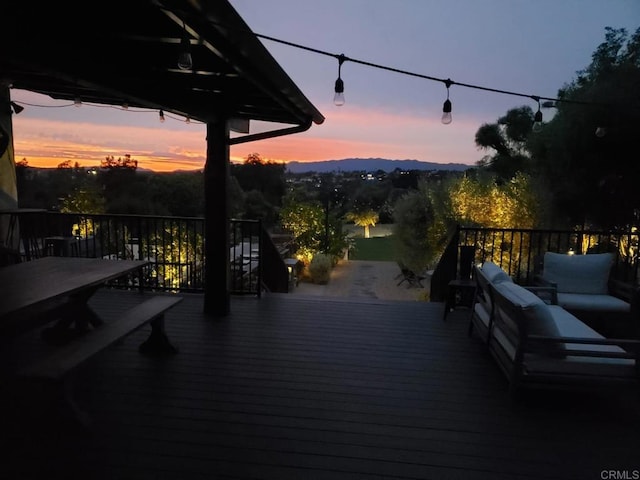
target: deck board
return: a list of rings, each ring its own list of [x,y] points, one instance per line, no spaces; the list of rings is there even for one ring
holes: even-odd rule
[[[165,315],[167,333],[180,352],[171,358],[157,359],[141,356],[136,349],[148,332],[139,331],[95,357],[79,369],[76,384],[78,401],[96,421],[90,434],[62,431],[20,432],[8,444],[19,479],[41,471],[81,475],[85,478],[215,478],[340,479],[346,478],[531,479],[600,478],[601,470],[640,470],[638,457],[640,417],[639,397],[619,397],[536,390],[515,405],[508,398],[506,381],[479,340],[467,337],[467,310],[453,311],[443,323],[441,303],[362,301],[274,294],[259,298],[232,298],[231,314],[223,319],[206,318],[202,313],[202,296],[191,295]],[[141,300],[140,295],[106,290],[91,301],[106,316],[115,315]]]

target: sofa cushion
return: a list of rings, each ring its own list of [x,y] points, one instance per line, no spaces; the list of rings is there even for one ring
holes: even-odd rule
[[[494,263],[490,261],[486,261],[482,263],[481,269],[485,276],[491,283],[496,284],[506,281],[508,282],[512,282],[511,278],[504,270]]]
[[[624,300],[611,295],[593,294],[559,293],[557,296],[558,305],[568,310],[598,312],[611,312],[626,313],[630,312],[630,304]]]
[[[623,349],[616,345],[607,345],[583,343],[565,343],[565,349],[577,352],[574,354],[567,354],[565,358],[559,361],[533,355],[528,357],[525,361],[525,367],[528,371],[537,373],[546,372],[553,373],[594,375],[605,375],[613,377],[634,377],[635,360],[614,357],[615,355],[625,353]],[[560,306],[548,306],[561,336],[594,340],[603,339],[603,336],[579,320]],[[601,356],[581,356],[578,352],[599,352]]]
[[[556,283],[558,293],[608,294],[608,283],[610,271],[614,261],[614,256],[610,253],[579,255],[572,255],[550,252],[546,252],[544,256],[543,275],[545,280]]]
[[[623,380],[636,379],[637,377],[635,360],[631,359],[602,356],[598,357],[575,355],[568,355],[564,358],[560,359],[553,359],[546,357],[531,355],[525,358],[523,368],[526,373],[540,375],[546,374],[552,378],[561,375],[568,375],[572,376],[581,375],[585,378],[593,379],[599,377],[603,377],[610,381],[617,379]],[[591,350],[599,345],[587,345],[586,347]],[[618,348],[618,354],[624,351]],[[614,349],[618,347],[612,346]]]
[[[560,333],[546,303],[539,297],[532,292],[523,287],[512,282],[505,282],[495,285],[495,289],[513,304],[521,308],[523,313],[527,328],[529,334],[551,337],[559,337]],[[552,348],[559,351],[565,350],[562,344],[554,344]],[[515,322],[508,327],[515,328]],[[508,326],[510,319],[506,319]]]
[[[551,315],[561,337],[569,337],[591,339],[603,339],[604,337],[599,333],[591,328],[562,307],[557,305],[549,305],[548,308]]]

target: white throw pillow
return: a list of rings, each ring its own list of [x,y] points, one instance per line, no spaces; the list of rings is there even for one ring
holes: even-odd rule
[[[612,253],[577,255],[572,255],[550,252],[546,252],[544,258],[543,275],[545,280],[556,283],[558,292],[563,293],[608,294],[608,282],[611,269],[615,258]]]

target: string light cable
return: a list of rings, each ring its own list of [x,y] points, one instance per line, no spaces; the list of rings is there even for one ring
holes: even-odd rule
[[[344,90],[344,82],[341,76],[341,70],[344,63],[349,62],[386,71],[441,83],[445,85],[447,92],[447,97],[443,105],[442,124],[451,124],[451,109],[452,105],[449,96],[450,87],[454,85],[461,87],[493,93],[532,99],[537,103],[538,108],[534,117],[535,130],[542,126],[542,113],[540,108],[556,108],[558,104],[562,103],[604,107],[611,107],[613,105],[589,101],[574,100],[544,96],[456,81],[449,78],[440,78],[435,76],[414,72],[350,57],[343,54],[337,54],[330,52],[247,30],[247,33],[261,39],[303,50],[320,55],[335,58],[338,62],[338,77],[334,86],[334,104],[340,106],[345,103]],[[125,104],[121,106],[90,103],[86,104],[75,98],[74,103],[59,105],[39,105],[20,101],[15,103],[32,107],[53,108],[62,108],[73,106],[88,105],[101,108],[112,108],[132,112],[153,112],[153,110],[132,110]],[[202,124],[202,122],[195,121],[189,117],[181,118],[163,113],[163,117],[189,124]]]
[[[450,78],[441,78],[434,76],[418,73],[359,59],[349,57],[342,54],[338,54],[299,44],[262,34],[251,32],[257,37],[269,41],[308,51],[312,53],[335,58],[338,62],[339,66],[339,76],[336,82],[336,94],[338,86],[338,80],[340,80],[341,94],[344,90],[344,85],[340,76],[340,70],[344,62],[349,62],[404,75],[442,83],[447,87],[447,98],[443,106],[443,117],[442,122],[445,124],[451,123],[450,117],[451,111],[451,103],[449,99],[449,89],[452,85],[494,93],[532,99],[538,103],[538,108],[534,122],[539,118],[538,124],[542,125],[542,114],[540,101],[544,100],[541,107],[546,108],[556,107],[560,103],[569,103],[574,104],[607,107],[612,106],[607,104],[587,101],[573,100],[544,96],[485,86],[451,80]]]
[[[94,103],[79,102],[77,98],[71,103],[56,105],[45,105],[32,103],[21,101],[12,101],[11,104],[17,104],[21,106],[25,106],[39,108],[63,108],[84,106],[88,106],[98,108],[109,108],[117,110],[135,113],[157,113],[159,117],[164,117],[164,120],[169,119],[188,124],[204,124],[203,122],[197,121],[188,116],[183,118],[174,115],[168,114],[162,109],[158,110],[142,109],[132,109],[126,103],[120,106]],[[163,115],[159,115],[161,111]]]

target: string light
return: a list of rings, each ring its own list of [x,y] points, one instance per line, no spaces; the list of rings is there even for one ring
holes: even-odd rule
[[[80,98],[81,97],[75,97],[74,100],[74,106],[77,107],[78,107],[82,106],[82,102]]]
[[[449,90],[450,86],[454,83],[450,79],[446,79],[445,84],[447,91],[447,97],[443,105],[443,113],[441,119],[442,124],[447,125],[452,122],[452,113],[451,115],[452,108],[452,104],[449,98]]]
[[[14,113],[16,114],[20,114],[24,109],[24,107],[20,105],[13,101],[10,101],[10,105],[13,110]]]
[[[334,97],[334,103],[336,106],[340,106],[344,105],[345,101],[344,92],[344,83],[341,77],[341,67],[344,62],[346,57],[341,53],[338,57],[338,77],[335,82],[334,91],[335,92]]]
[[[266,35],[248,31],[256,37],[308,51],[314,53],[339,59],[338,77],[334,87],[334,104],[339,106],[344,105],[344,83],[341,77],[341,67],[346,60],[362,65],[419,78],[444,83],[447,89],[447,99],[444,103],[442,121],[445,124],[451,123],[451,102],[449,98],[449,87],[454,84],[461,87],[514,96],[531,98],[538,102],[538,109],[534,116],[533,132],[539,132],[542,128],[541,100],[545,100],[542,104],[542,108],[557,108],[557,104],[561,103],[610,107],[611,105],[595,102],[545,97],[507,90],[460,82],[412,72],[349,57],[298,44]],[[95,107],[117,108],[124,110],[128,110],[128,104],[123,104],[122,108],[109,105],[94,104]],[[27,105],[38,107],[51,107],[55,108],[66,107],[70,105],[38,105],[20,102]],[[602,136],[606,135],[607,131],[605,127],[598,127],[595,135]],[[185,40],[190,48],[190,39],[185,35],[181,41],[181,45]],[[160,121],[164,123],[165,117],[164,112],[160,110]],[[73,105],[79,106],[82,102],[77,98]],[[192,122],[184,120],[185,124]]]
[[[31,107],[42,108],[66,108],[76,106],[76,103],[68,103],[60,105],[48,105],[38,104],[21,101],[17,102],[11,100],[10,105],[16,115],[24,110],[24,105]],[[129,107],[128,103],[124,103],[120,105],[98,104],[81,102],[81,105],[98,108],[108,108],[135,113],[149,113],[154,111],[147,109],[133,109]],[[161,122],[167,119],[171,119],[189,124],[202,124],[204,123],[191,119],[189,116],[185,117],[178,117],[167,114],[162,110],[159,113],[160,120]]]
[[[538,102],[539,106],[538,111],[535,116],[539,119],[535,128],[542,128],[542,113],[540,110],[540,100],[545,100],[545,105],[556,106],[556,104],[561,102],[571,104],[576,104],[598,106],[607,106],[607,105],[595,102],[544,97],[513,91],[454,81],[450,80],[403,70],[362,60],[347,57],[343,54],[338,55],[333,53],[287,41],[259,33],[251,32],[254,35],[259,38],[301,49],[314,53],[339,59],[339,67],[346,61],[348,61],[362,65],[405,75],[443,83],[446,85],[456,84],[458,86],[490,92],[526,98],[533,98]],[[342,94],[344,86],[340,76],[340,67],[339,70],[339,77],[336,81],[336,85],[335,89],[337,95],[340,89]],[[444,104],[443,107],[443,114],[449,112],[444,112]],[[445,103],[448,109],[449,104]]]
[[[187,33],[185,25],[183,21],[183,35],[181,39],[180,46],[180,52],[178,58],[178,67],[183,70],[191,70],[193,65],[191,51],[191,47],[190,40]]]
[[[540,104],[540,98],[536,96],[530,96],[533,100],[537,101],[538,105],[538,109],[534,116],[534,120],[532,128],[533,133],[539,133],[542,131],[543,127],[542,120],[543,122],[543,117],[542,113],[540,109],[541,105]]]

